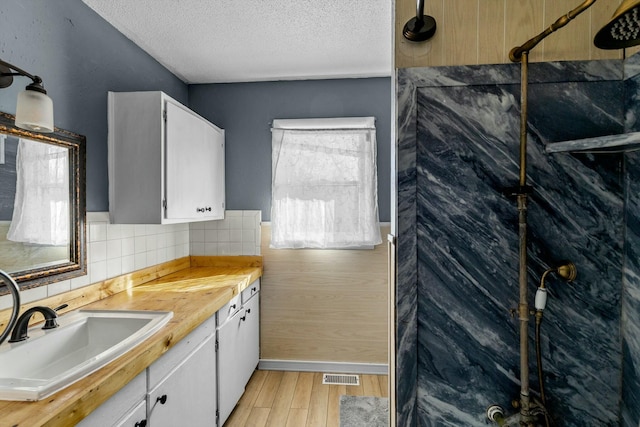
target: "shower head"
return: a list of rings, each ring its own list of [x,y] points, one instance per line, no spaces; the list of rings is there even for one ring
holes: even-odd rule
[[[634,46],[640,44],[640,0],[624,0],[613,15],[611,19],[596,35],[594,39],[595,46],[602,49],[619,49]]]
[[[406,23],[403,29],[403,36],[410,41],[417,42],[426,41],[434,35],[436,30],[436,23],[434,18],[424,14],[424,4],[423,0],[417,0],[416,17],[413,18]]]

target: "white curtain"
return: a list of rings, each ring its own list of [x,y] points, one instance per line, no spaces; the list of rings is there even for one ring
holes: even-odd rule
[[[69,174],[68,149],[61,147],[25,139],[19,139],[16,162],[17,178],[13,217],[7,236],[8,240],[32,244],[49,245],[69,245],[70,208],[69,201]]]
[[[374,117],[362,118],[289,120],[274,120],[272,132],[272,200],[271,221],[272,225],[271,248],[355,248],[372,246],[381,243],[378,215],[375,124]]]

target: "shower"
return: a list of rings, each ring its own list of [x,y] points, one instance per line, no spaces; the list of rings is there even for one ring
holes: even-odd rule
[[[566,25],[577,16],[593,5],[596,0],[585,0],[581,4],[558,19],[546,29],[520,46],[515,47],[508,53],[511,62],[521,62],[521,93],[519,167],[519,184],[510,191],[517,198],[519,249],[519,302],[517,310],[520,339],[520,395],[516,405],[520,412],[507,417],[502,409],[497,405],[490,406],[487,411],[487,418],[501,426],[512,426],[535,427],[542,417],[547,427],[550,425],[550,418],[544,403],[544,384],[540,382],[541,402],[531,400],[529,381],[528,334],[531,311],[528,300],[527,259],[527,207],[528,197],[532,192],[532,188],[527,183],[527,124],[528,60],[529,52],[548,36]],[[599,49],[620,49],[640,44],[640,0],[623,0],[611,19],[595,36],[594,43]],[[572,263],[565,263],[560,267],[547,270],[543,275],[536,299],[536,335],[539,339],[539,330],[546,299],[544,280],[549,272],[555,272],[568,281],[574,280],[576,270]],[[537,350],[538,368],[541,369],[541,358]]]

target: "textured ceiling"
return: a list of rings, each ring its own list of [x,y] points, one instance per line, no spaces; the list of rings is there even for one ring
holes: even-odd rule
[[[186,83],[206,83],[326,78],[390,76],[392,67],[392,2],[388,0],[164,0],[82,0],[92,9]]]

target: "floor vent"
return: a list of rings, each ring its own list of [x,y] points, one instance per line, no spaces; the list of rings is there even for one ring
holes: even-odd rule
[[[348,385],[359,386],[360,384],[359,379],[359,375],[332,374],[323,374],[323,384],[336,385]]]

